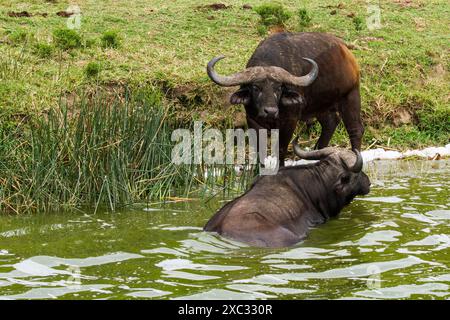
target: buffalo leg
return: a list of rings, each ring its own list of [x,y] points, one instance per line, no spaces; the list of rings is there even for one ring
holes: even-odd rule
[[[247,124],[249,128],[255,130],[256,136],[256,144],[257,152],[260,163],[261,161],[262,163],[263,159],[261,159],[261,151],[262,149],[266,150],[267,146],[264,146],[260,144],[262,143],[260,140],[260,130],[268,130],[253,119],[249,117],[247,117]]]
[[[280,166],[284,166],[284,161],[286,157],[287,153],[288,146],[290,142],[297,125],[298,120],[296,119],[292,119],[282,125],[279,130],[279,152]]]
[[[279,124],[275,127],[279,128],[279,146],[278,144],[279,150],[279,166],[282,167],[284,166],[284,161],[286,157],[287,153],[287,149],[295,129],[297,125],[298,119],[294,118],[280,125]],[[251,118],[247,118],[247,121],[249,128],[255,129],[257,133],[258,147],[258,153],[262,149],[268,147],[260,145],[259,136],[259,130],[266,129]],[[267,129],[268,133],[270,133],[270,129]]]
[[[355,88],[347,94],[347,96],[343,99],[341,104],[339,105],[340,109],[340,113],[342,117],[344,124],[349,136],[352,148],[360,150],[361,146],[362,137],[364,132],[364,126],[363,126],[360,113],[361,113],[361,102],[359,88]]]
[[[314,149],[321,149],[327,147],[336,129],[336,128],[340,121],[340,119],[336,112],[328,112],[321,115],[317,117],[322,129],[320,137],[315,146]]]

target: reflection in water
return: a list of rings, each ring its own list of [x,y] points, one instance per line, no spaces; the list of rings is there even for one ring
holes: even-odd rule
[[[153,298],[165,296],[171,294],[171,292],[159,290],[158,289],[146,288],[135,288],[133,292],[127,294],[127,296],[128,296],[136,298]]]
[[[379,271],[381,273],[397,269],[401,269],[426,262],[416,257],[410,255],[410,257],[398,260],[366,263],[364,264],[354,265],[347,267],[328,270],[321,272],[299,273],[287,273],[279,275],[278,276],[283,279],[296,281],[310,279],[327,279],[340,278],[363,277],[371,276],[371,266],[375,266]]]
[[[449,160],[434,161],[370,162],[367,171],[373,182],[372,194],[357,199],[343,211],[340,217],[314,229],[305,241],[292,248],[278,249],[266,249],[254,248],[202,231],[202,226],[222,204],[222,199],[209,202],[172,203],[159,207],[144,207],[116,213],[99,213],[95,215],[72,213],[12,217],[0,216],[0,299],[132,299],[137,298],[152,299],[323,299],[367,299],[450,298],[450,274],[449,270],[450,252],[448,193]]]
[[[212,299],[217,300],[245,300],[266,299],[272,299],[277,297],[274,295],[267,295],[262,293],[256,292],[250,292],[252,293],[234,291],[223,289],[212,289],[207,291],[206,291],[195,294],[179,297],[174,299],[193,300],[208,300]]]
[[[398,203],[404,201],[404,199],[402,199],[396,196],[392,196],[388,197],[368,197],[362,198],[359,200],[368,201],[376,202],[389,203]]]
[[[373,246],[382,245],[383,242],[390,242],[399,241],[398,237],[402,235],[400,232],[393,230],[381,230],[367,233],[361,238],[355,242],[349,241],[342,242],[337,244],[339,246],[362,246],[360,247],[369,246]]]
[[[246,267],[233,266],[227,265],[212,265],[200,264],[192,263],[192,261],[184,259],[167,259],[155,265],[161,268],[166,271],[181,270],[181,269],[200,270],[208,270],[212,271],[216,270],[221,271],[230,271],[237,270],[246,269]]]
[[[416,284],[408,285],[401,285],[393,287],[383,288],[375,290],[368,290],[356,292],[355,295],[371,298],[398,299],[401,298],[410,298],[412,294],[419,295],[431,295],[439,297],[444,297],[449,294],[448,290],[449,286],[445,284],[437,283],[426,283],[428,284],[414,285]]]
[[[87,291],[94,293],[108,294],[112,292],[102,289],[107,288],[112,286],[110,285],[82,285],[78,287],[66,287],[64,286],[56,288],[34,288],[24,293],[20,294],[4,296],[0,296],[0,299],[10,300],[13,299],[47,299],[49,298],[53,299],[72,293]]]

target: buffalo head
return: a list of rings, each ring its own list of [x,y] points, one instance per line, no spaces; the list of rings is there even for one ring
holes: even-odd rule
[[[340,149],[329,147],[320,150],[308,151],[302,151],[295,141],[294,144],[294,151],[296,155],[302,159],[313,160],[324,160],[330,163],[331,172],[324,172],[324,180],[328,183],[332,185],[333,191],[337,194],[339,199],[343,199],[344,205],[348,204],[355,196],[368,194],[370,190],[370,181],[367,175],[362,171],[363,163],[363,159],[359,151],[355,148],[353,151]]]
[[[310,85],[316,78],[318,74],[318,65],[314,60],[307,58],[302,58],[312,64],[312,69],[307,75],[301,76],[296,76],[290,73],[281,67],[271,66],[260,66],[248,67],[243,71],[227,76],[223,76],[216,73],[214,69],[215,64],[225,56],[219,56],[212,59],[207,66],[207,72],[212,81],[219,85],[228,87],[240,85],[242,87],[230,97],[231,104],[242,104],[247,107],[250,106],[250,111],[254,116],[278,118],[279,110],[279,106],[285,106],[300,105],[304,104],[304,99],[302,95],[295,87],[304,87]]]

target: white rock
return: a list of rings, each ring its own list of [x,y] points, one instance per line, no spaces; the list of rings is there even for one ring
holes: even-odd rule
[[[448,144],[444,147],[428,147],[422,150],[408,150],[402,153],[398,151],[392,150],[385,150],[381,148],[366,150],[362,151],[361,154],[363,158],[364,163],[370,162],[374,160],[393,160],[400,159],[413,156],[423,158],[432,159],[439,155],[442,157],[450,157],[450,144]],[[286,166],[291,166],[311,163],[316,161],[312,160],[302,160],[294,161],[288,158],[285,163]]]
[[[429,148],[425,148],[422,152],[424,152],[428,157],[432,158],[436,156],[438,154],[441,156],[449,156],[450,154],[450,150],[444,147],[427,147]]]
[[[415,156],[418,157],[425,158],[427,157],[425,153],[419,150],[408,150],[402,154],[404,155],[402,156],[407,157],[411,157]]]

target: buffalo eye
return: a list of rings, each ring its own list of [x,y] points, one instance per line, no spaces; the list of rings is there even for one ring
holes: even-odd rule
[[[348,184],[350,181],[350,175],[343,175],[341,178],[341,183],[344,184]]]
[[[342,173],[338,178],[334,186],[334,190],[337,194],[342,196],[345,195],[347,187],[350,181],[350,174],[346,173]]]
[[[304,103],[304,100],[302,96],[298,93],[294,91],[290,90],[287,90],[283,92],[281,99],[282,104],[287,106],[300,104]]]
[[[281,86],[277,86],[279,87],[274,88],[274,96],[276,97],[280,97],[281,93],[282,95],[282,90]]]
[[[252,90],[255,92],[260,92],[261,90],[261,88],[260,87],[256,85],[252,85]]]

